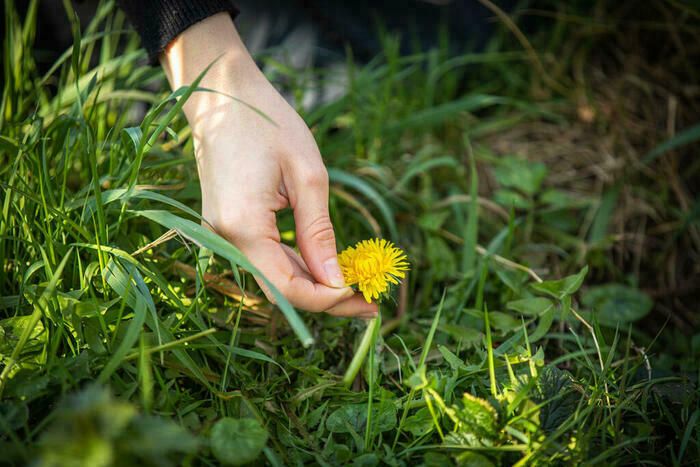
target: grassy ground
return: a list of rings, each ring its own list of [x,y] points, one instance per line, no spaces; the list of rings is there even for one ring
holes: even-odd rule
[[[700,162],[691,154],[700,135],[699,59],[700,10],[685,2],[667,1],[636,8],[633,1],[562,7],[547,2],[501,19],[502,26],[485,51],[450,57],[443,49],[399,56],[395,38],[385,37],[384,54],[365,66],[351,64],[348,94],[336,101],[301,111],[314,133],[331,173],[331,211],[341,248],[373,235],[392,239],[407,251],[413,269],[391,303],[383,306],[381,326],[362,372],[348,388],[341,382],[366,324],[269,306],[245,271],[246,260],[232,246],[198,226],[199,191],[189,131],[178,109],[191,90],[167,94],[161,71],[143,66],[144,53],[110,2],[103,3],[90,25],[73,23],[75,45],[47,73],[39,73],[33,57],[35,1],[23,18],[5,1],[4,83],[0,112],[0,264],[0,465],[216,465],[220,463],[403,465],[696,465],[700,460],[699,336],[697,328]],[[297,75],[279,66],[276,75],[301,103],[305,90]],[[280,213],[283,240],[294,246],[292,216]],[[530,24],[526,39],[510,20]]]

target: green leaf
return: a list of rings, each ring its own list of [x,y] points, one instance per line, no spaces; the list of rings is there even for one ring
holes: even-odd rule
[[[582,298],[582,303],[587,307],[592,309],[599,323],[604,325],[616,327],[619,324],[633,322],[642,318],[650,312],[653,306],[653,302],[646,294],[635,288],[620,284],[608,284],[600,286],[593,287],[586,291]]]
[[[250,463],[256,460],[267,443],[268,434],[257,420],[248,418],[238,419],[227,417],[216,422],[212,428],[210,438],[211,450],[215,457],[225,465],[242,465]]]
[[[30,315],[10,317],[0,321],[0,355],[9,355],[17,342],[23,334],[27,333],[27,340],[20,355],[32,352],[41,351],[48,340],[48,335],[41,320],[34,323]]]
[[[420,215],[417,220],[417,223],[420,228],[429,232],[438,232],[442,228],[444,223],[450,218],[451,212],[447,210],[438,210],[440,211],[431,210]]]
[[[9,401],[0,401],[0,434],[4,434],[8,433],[12,430],[17,430],[27,423],[29,416],[29,412],[26,404],[18,401]]]
[[[131,264],[125,262],[121,264],[114,260],[109,262],[105,272],[107,282],[118,294],[124,298],[132,309],[136,310],[144,304],[149,312],[145,317],[145,321],[148,327],[155,331],[158,337],[159,343],[173,341],[173,337],[166,327],[164,327],[158,318],[150,292],[138,270]],[[190,371],[203,385],[208,385],[207,380],[198,364],[188,354],[186,350],[174,348],[172,352],[186,369]],[[121,344],[103,371],[101,378],[106,378],[109,372],[116,370],[120,361],[124,358],[123,353],[129,350]],[[131,322],[127,332],[141,328]],[[138,315],[133,319],[139,319]]]
[[[475,268],[476,258],[476,249],[478,238],[479,210],[478,209],[478,188],[479,182],[478,173],[476,167],[475,157],[473,153],[471,143],[467,135],[464,135],[464,141],[469,156],[470,172],[470,201],[467,208],[467,220],[464,230],[464,243],[462,249],[462,272],[467,273],[471,271]]]
[[[541,283],[536,283],[531,285],[532,288],[541,293],[549,295],[556,299],[560,300],[567,296],[574,294],[581,286],[588,271],[588,266],[585,266],[579,273],[557,280],[545,281]]]
[[[499,189],[494,192],[493,198],[495,202],[508,208],[512,207],[519,209],[530,209],[532,206],[532,202],[513,190],[503,189]]]
[[[450,167],[456,170],[459,165],[457,161],[452,156],[443,156],[445,157],[431,158],[416,164],[412,164],[394,186],[392,190],[396,192],[401,190],[413,178],[420,174],[424,174],[433,169],[439,167]]]
[[[443,357],[454,371],[461,370],[468,371],[468,368],[464,362],[456,355],[452,352],[446,347],[438,344],[438,349]]]
[[[504,333],[511,331],[521,326],[521,322],[517,319],[509,314],[502,312],[494,311],[489,313],[489,317],[491,326],[495,329]]]
[[[541,162],[533,162],[515,157],[510,156],[500,159],[500,163],[493,171],[496,179],[501,186],[518,190],[530,196],[535,195],[539,190],[547,174],[547,167]]]
[[[643,164],[648,164],[666,152],[681,146],[691,143],[700,139],[700,123],[697,124],[685,129],[668,140],[659,145],[642,158]]]
[[[609,224],[616,209],[619,197],[621,191],[622,183],[620,182],[606,191],[601,198],[588,236],[588,241],[595,244],[603,240],[607,234]]]
[[[496,438],[498,434],[497,421],[497,412],[489,402],[483,399],[474,396],[465,392],[462,401],[463,407],[458,409],[456,412],[460,422],[458,428],[459,432],[472,434],[480,438]]]
[[[352,464],[353,467],[374,467],[379,465],[379,459],[377,455],[373,453],[367,453],[359,456],[355,458]]]
[[[429,432],[433,426],[433,419],[428,407],[423,407],[414,414],[406,418],[406,419],[403,425],[403,430],[411,433],[415,436],[421,436]]]
[[[111,260],[103,272],[108,285],[123,297],[134,311],[134,317],[130,322],[125,334],[118,346],[98,377],[98,381],[105,383],[110,375],[117,369],[136,342],[141,334],[146,318],[147,309],[155,313],[155,306],[148,290],[144,291],[135,284],[133,277],[127,275],[124,270],[115,260]]]
[[[545,336],[549,331],[553,322],[554,318],[554,308],[550,307],[541,315],[540,315],[537,326],[533,333],[528,336],[528,339],[530,343],[536,342]]]
[[[457,459],[457,464],[461,467],[495,467],[495,464],[487,457],[483,455],[476,452],[468,451],[458,455],[456,459]]]
[[[351,430],[358,433],[364,430],[367,419],[367,403],[361,404],[349,404],[339,408],[330,414],[326,421],[326,427],[330,432],[337,433],[351,433]],[[379,405],[374,404],[372,410],[372,427],[374,434],[391,430],[396,426],[397,410],[395,405],[388,401],[382,401]]]
[[[581,395],[575,392],[571,375],[569,373],[554,366],[548,366],[540,373],[539,380],[539,392],[538,396],[534,398],[536,402],[543,404],[539,412],[540,427],[544,432],[548,434],[553,432],[574,413]]]
[[[161,460],[171,453],[190,453],[196,451],[199,445],[198,440],[185,429],[171,420],[153,416],[142,416],[136,418],[131,428],[128,443],[124,443],[124,447],[137,458],[145,457],[156,460]]]
[[[396,131],[401,131],[412,128],[419,128],[424,129],[430,126],[437,125],[461,112],[470,111],[500,104],[505,104],[511,102],[506,98],[491,95],[475,94],[471,94],[454,101],[413,112],[407,117],[394,121],[385,127],[384,131],[388,133]]]
[[[289,376],[285,369],[277,362],[273,359],[267,355],[254,351],[238,347],[231,348],[231,353],[235,355],[241,356],[247,358],[254,359],[270,363],[277,366],[284,373],[289,381]]]
[[[331,182],[338,183],[353,188],[361,193],[374,203],[381,213],[388,228],[391,240],[396,242],[398,238],[398,230],[394,218],[394,214],[385,199],[368,182],[357,176],[339,169],[329,168],[328,173]]]
[[[533,297],[507,302],[506,307],[510,310],[512,310],[528,316],[538,316],[543,314],[553,307],[552,301],[546,298],[538,297]]]
[[[453,249],[441,238],[437,236],[429,235],[426,242],[426,253],[435,281],[447,279],[455,275],[457,270],[456,258]]]
[[[439,326],[439,330],[451,336],[456,341],[460,342],[464,345],[469,346],[477,346],[481,343],[483,332],[480,330],[473,327],[446,323]]]
[[[277,302],[278,306],[305,347],[307,347],[313,343],[313,339],[307,328],[292,306],[273,284],[266,279],[235,246],[207,228],[188,220],[178,217],[168,211],[148,210],[146,211],[136,211],[137,214],[143,216],[168,228],[177,230],[180,234],[196,243],[209,249],[230,261],[243,267],[253,274],[261,278],[270,289]]]
[[[424,367],[429,351],[439,323],[444,304],[447,288],[443,292],[442,297],[432,323],[424,344],[423,350],[420,358],[418,367],[420,368]]]

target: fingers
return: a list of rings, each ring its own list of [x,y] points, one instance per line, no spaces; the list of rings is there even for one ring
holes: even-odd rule
[[[338,317],[353,317],[365,319],[375,318],[378,313],[378,306],[373,303],[367,303],[364,299],[361,294],[357,293],[355,295],[325,311],[330,315]]]
[[[242,247],[243,252],[251,259],[256,267],[287,299],[293,306],[307,311],[320,312],[333,307],[354,295],[353,291],[349,287],[339,288],[332,288],[313,281],[301,269],[285,252],[281,244],[271,238],[260,238]],[[256,277],[256,279],[269,299],[275,300],[268,288],[261,279]]]
[[[355,293],[353,296],[341,302],[327,310],[324,311],[332,316],[341,317],[351,317],[365,319],[376,318],[378,311],[378,306],[375,304],[368,304],[360,293]],[[304,277],[313,282],[313,279],[308,268],[301,258],[293,249],[286,245],[282,244],[281,246],[290,259],[297,275]]]
[[[294,196],[291,201],[296,225],[297,242],[303,258],[313,277],[319,282],[331,287],[344,287],[345,283],[338,263],[335,236],[328,210],[328,177],[324,166],[320,163],[314,170],[298,171],[292,175],[293,190]]]

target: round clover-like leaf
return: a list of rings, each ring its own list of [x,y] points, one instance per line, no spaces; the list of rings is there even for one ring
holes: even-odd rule
[[[244,465],[254,461],[260,454],[268,441],[268,432],[254,419],[247,418],[237,419],[227,417],[220,420],[213,426],[210,437],[211,449],[215,457],[225,465]]]
[[[596,315],[600,324],[611,326],[637,321],[649,313],[653,306],[653,302],[646,294],[635,288],[619,284],[608,284],[589,289],[582,297],[582,301],[585,306],[591,308]]]

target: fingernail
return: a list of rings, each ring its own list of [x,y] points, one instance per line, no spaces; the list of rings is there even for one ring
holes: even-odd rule
[[[323,265],[324,270],[326,274],[329,285],[333,287],[340,288],[345,287],[345,283],[338,261],[335,257],[326,261]]]

